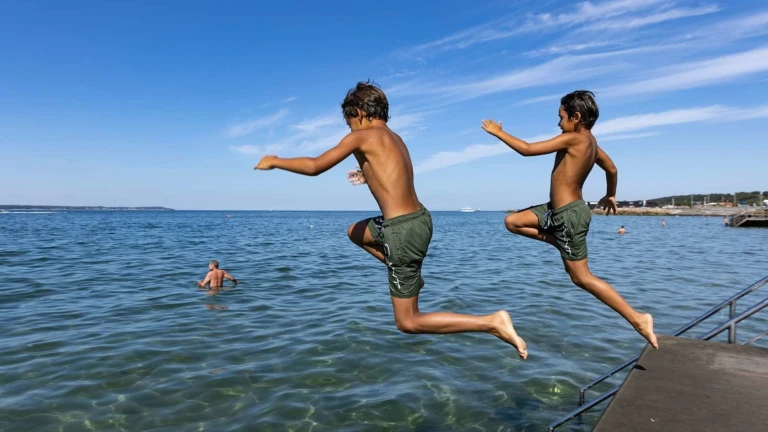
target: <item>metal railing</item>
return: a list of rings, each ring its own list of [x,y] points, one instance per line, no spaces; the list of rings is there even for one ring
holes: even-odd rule
[[[760,288],[768,283],[768,275],[750,286],[719,304],[674,332],[671,336],[679,336],[698,325],[727,307],[729,307],[729,320],[697,339],[709,340],[723,332],[728,330],[728,343],[736,343],[736,334],[737,324],[768,306],[768,297],[759,302],[737,316],[736,311],[736,305],[737,301]],[[585,399],[586,393],[589,389],[599,384],[637,362],[639,355],[628,360],[592,381],[580,389],[579,396],[579,407],[548,426],[549,432],[554,432],[556,428],[570,421],[615,395],[622,386],[617,386],[610,390],[601,394],[595,399],[587,403]],[[768,330],[746,341],[742,345],[748,345],[768,335]]]
[[[737,227],[741,225],[750,219],[756,218],[761,219],[768,217],[768,209],[761,207],[763,208],[751,209],[747,210],[732,216],[729,220],[729,226]]]

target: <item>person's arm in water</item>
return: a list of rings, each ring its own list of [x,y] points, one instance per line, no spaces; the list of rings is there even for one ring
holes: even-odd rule
[[[228,273],[225,271],[224,270],[223,277],[226,279],[232,281],[236,286],[238,283],[238,281]]]
[[[206,284],[207,285],[210,283],[211,279],[211,272],[209,272],[206,276],[206,278],[202,281],[197,282],[197,285],[201,288],[206,288]]]
[[[534,143],[529,143],[513,136],[503,131],[501,122],[496,123],[492,120],[482,120],[482,129],[499,139],[512,149],[524,157],[548,154],[567,149],[571,146],[577,144],[583,139],[578,134],[572,133],[564,133],[548,140]]]
[[[611,210],[615,216],[617,213],[617,207],[616,198],[618,175],[618,171],[615,165],[609,156],[598,146],[597,149],[597,154],[595,162],[600,168],[604,170],[606,174],[607,190],[606,195],[597,204],[606,210],[606,214],[610,214]]]
[[[345,159],[358,149],[360,142],[359,136],[353,132],[349,134],[336,146],[317,157],[280,158],[272,155],[264,156],[254,168],[260,170],[269,170],[277,168],[296,173],[311,176],[316,176],[330,169]]]

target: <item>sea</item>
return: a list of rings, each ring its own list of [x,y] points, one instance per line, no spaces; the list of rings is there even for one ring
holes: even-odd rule
[[[539,431],[577,406],[579,387],[644,349],[644,340],[617,314],[571,282],[554,247],[507,233],[502,212],[433,212],[434,236],[423,270],[426,283],[420,298],[420,310],[489,314],[501,308],[509,311],[531,354],[526,362],[519,359],[514,348],[487,334],[413,335],[399,333],[394,324],[385,266],[348,241],[346,227],[377,212],[74,211],[70,212],[0,213],[0,431],[422,431]],[[612,284],[636,309],[654,314],[657,334],[669,334],[729,296],[768,275],[768,229],[725,228],[720,217],[666,217],[666,228],[659,217],[594,216],[589,237],[589,263],[594,273]],[[242,283],[215,293],[196,287],[213,259]],[[768,328],[768,310],[739,325],[740,342]],[[558,430],[590,431],[602,410],[598,409]],[[727,318],[726,310],[685,336],[698,337]],[[620,374],[588,394],[588,400],[622,381]],[[766,294],[750,295],[738,304],[742,311]],[[623,224],[628,232],[621,237],[615,231]]]

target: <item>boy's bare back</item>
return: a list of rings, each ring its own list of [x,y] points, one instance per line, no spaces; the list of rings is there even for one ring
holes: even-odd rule
[[[574,201],[583,199],[582,194],[583,185],[595,164],[598,151],[597,141],[590,131],[574,132],[569,133],[574,144],[565,149],[557,151],[554,166],[551,177],[550,194],[550,200],[554,208],[559,208]]]
[[[378,204],[385,219],[389,219],[397,216],[414,212],[421,207],[414,187],[412,162],[406,145],[399,136],[384,124],[381,126],[353,132],[349,136],[354,138],[357,143],[356,149],[353,153],[357,160],[371,192]]]

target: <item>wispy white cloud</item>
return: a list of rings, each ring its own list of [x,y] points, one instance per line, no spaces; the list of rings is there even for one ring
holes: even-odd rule
[[[535,57],[546,55],[558,55],[569,54],[590,49],[615,45],[616,42],[610,41],[593,41],[595,42],[590,42],[575,44],[554,45],[549,47],[530,51],[524,54]]]
[[[410,128],[419,128],[423,126],[427,113],[421,112],[414,113],[396,113],[391,116],[391,120],[388,121],[388,127],[397,132],[398,131],[406,130]]]
[[[768,117],[768,105],[747,108],[731,107],[718,105],[703,107],[698,107],[622,117],[600,123],[594,128],[594,132],[600,141],[611,141],[631,139],[653,136],[659,133],[654,131],[630,133],[656,127],[707,121],[730,122]],[[422,173],[498,155],[511,151],[507,145],[503,144],[474,144],[457,151],[444,151],[433,154],[414,168],[415,172]],[[534,137],[525,141],[536,142],[552,138],[553,134]]]
[[[326,150],[336,145],[350,132],[347,126],[343,123],[341,113],[337,112],[329,113],[309,118],[301,122],[290,125],[288,129],[294,132],[276,140],[271,140],[263,144],[255,145],[229,146],[231,151],[247,155],[261,155],[279,152],[284,153],[307,152],[315,152],[319,150]],[[424,127],[424,120],[427,113],[399,113],[395,112],[389,122],[389,127],[401,134],[417,130]]]
[[[431,83],[419,82],[404,83],[387,89],[388,93],[407,96],[422,96],[433,103],[445,105],[477,98],[491,94],[521,89],[579,81],[586,76],[594,78],[629,66],[622,58],[628,56],[665,50],[679,47],[679,43],[674,45],[656,45],[589,54],[561,56],[530,67],[523,68],[481,79]],[[541,100],[529,101],[523,103],[533,103]]]
[[[619,45],[630,47],[642,44],[665,44],[691,50],[707,49],[715,45],[722,45],[729,42],[768,34],[768,11],[761,11],[753,14],[720,20],[708,25],[698,27],[692,31],[686,30],[660,39],[646,40],[633,38],[633,32],[626,32],[620,37],[614,32],[596,32],[593,40],[581,43],[572,43],[572,36],[568,36],[560,42],[554,43],[547,47],[529,51],[524,54],[533,57],[569,54],[594,48]],[[646,25],[651,21],[656,21],[673,16],[677,18],[684,18],[680,15],[695,16],[718,12],[723,9],[715,5],[686,9],[671,9],[662,11],[655,15],[640,17],[630,16],[625,19],[594,23],[591,27],[594,30],[600,29],[631,30],[639,25]]]
[[[626,140],[643,138],[660,135],[660,132],[644,132],[646,133],[624,134],[620,134],[601,136],[600,138],[600,142]]]
[[[290,125],[290,128],[300,131],[301,134],[311,134],[326,127],[340,124],[342,121],[342,115],[338,112],[329,113],[308,119],[300,123]]]
[[[249,145],[242,145],[236,146],[232,145],[234,146],[229,146],[230,151],[250,156],[261,156],[269,154],[273,154],[278,152],[283,149],[283,145],[267,145],[263,146]]]
[[[670,92],[718,84],[731,81],[746,76],[768,72],[768,47],[761,47],[752,50],[734,54],[730,54],[706,60],[689,62],[645,72],[647,74],[658,75],[654,78],[620,84],[594,90],[598,97],[615,97],[641,94],[645,95]],[[522,100],[518,105],[525,105],[544,102],[550,102],[558,100],[562,95],[551,94]]]
[[[560,94],[552,94],[531,98],[525,99],[517,104],[520,105],[526,105],[544,102],[548,102],[555,101],[559,100],[564,95]]]
[[[690,39],[700,39],[713,41],[736,40],[768,34],[768,10],[721,21],[719,21],[712,25],[698,29],[692,32],[685,34],[685,38]]]
[[[288,97],[281,100],[282,103],[289,103],[294,101],[298,99],[298,97]]]
[[[689,62],[667,69],[669,72],[659,77],[632,83],[618,85],[606,88],[600,91],[601,94],[616,96],[665,92],[694,88],[724,82],[752,74],[768,71],[768,47],[763,47],[752,50],[701,61]]]
[[[458,151],[444,151],[436,153],[432,155],[414,167],[414,173],[422,173],[436,170],[451,166],[470,162],[479,159],[490,157],[508,152],[509,148],[503,144],[475,144]]]
[[[696,8],[678,8],[665,10],[645,16],[624,18],[623,19],[599,21],[585,27],[581,29],[585,31],[606,30],[627,30],[672,20],[709,14],[722,10],[718,5],[710,5]]]
[[[720,105],[672,110],[656,113],[651,113],[622,117],[605,121],[596,125],[593,132],[598,136],[637,131],[662,126],[708,121],[729,122],[768,117],[768,105],[746,108],[731,107]]]
[[[391,71],[391,73],[381,78],[383,80],[388,79],[399,78],[403,77],[416,75],[422,72],[423,70],[424,69],[411,70],[405,69],[399,72]]]
[[[440,52],[466,48],[478,44],[512,37],[528,33],[559,29],[596,30],[619,29],[628,24],[635,28],[681,18],[711,13],[718,11],[717,6],[708,5],[695,8],[672,8],[673,2],[666,0],[614,0],[595,4],[588,2],[579,3],[572,11],[556,14],[549,13],[529,15],[521,21],[518,15],[506,16],[481,25],[475,26],[442,38],[415,46],[401,53],[412,55],[429,52]]]
[[[563,56],[532,67],[518,69],[510,72],[478,80],[455,83],[441,83],[418,85],[409,85],[405,84],[388,89],[389,93],[398,94],[404,93],[409,96],[420,95],[428,95],[456,99],[457,101],[480,97],[488,94],[498,92],[575,80],[577,74],[564,74],[565,69],[572,70],[588,62],[584,56]]]
[[[272,115],[249,120],[248,121],[236,123],[229,126],[226,131],[226,135],[231,138],[248,135],[259,129],[267,127],[276,124],[287,115],[289,111],[287,109],[283,109]]]
[[[312,151],[328,149],[339,143],[343,137],[347,135],[350,131],[346,126],[342,127],[337,126],[340,122],[341,115],[334,114],[333,116],[322,116],[303,123],[299,129],[303,132],[288,139],[288,141],[296,144],[298,149],[302,151]],[[425,113],[394,113],[387,125],[393,130],[402,135],[423,127],[425,115]]]
[[[458,151],[444,151],[433,154],[425,160],[414,167],[414,173],[422,173],[436,170],[451,166],[465,163],[506,153],[511,152],[510,148],[502,143],[497,144],[474,144]],[[527,141],[535,142],[551,138],[553,135],[542,135],[527,139]]]

